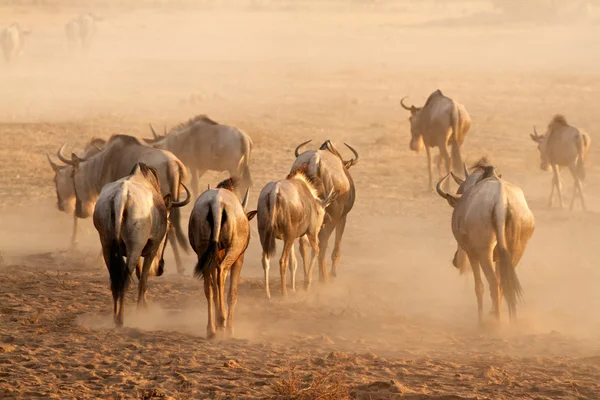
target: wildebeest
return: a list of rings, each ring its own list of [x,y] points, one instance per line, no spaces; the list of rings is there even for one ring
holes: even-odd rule
[[[239,278],[243,263],[244,255],[250,239],[250,228],[249,221],[256,215],[256,211],[245,212],[249,196],[247,189],[242,204],[233,191],[237,183],[234,178],[229,178],[218,185],[216,189],[209,189],[201,194],[194,204],[189,223],[189,239],[191,246],[198,256],[198,260],[195,270],[195,275],[204,279],[204,287],[208,305],[208,314],[207,337],[214,338],[216,333],[214,312],[216,312],[216,327],[220,330],[227,328],[229,334],[233,335],[234,319],[234,310],[237,302]],[[224,296],[226,280],[231,273],[228,300],[228,313],[227,317]],[[217,310],[213,310],[213,301]]]
[[[73,229],[71,241],[71,245],[75,246],[77,242],[77,232],[78,218],[74,212],[76,199],[72,177],[73,171],[73,166],[69,165],[59,165],[53,162],[49,155],[46,154],[50,165],[55,174],[54,179],[57,197],[57,206],[59,210],[73,215]],[[78,157],[85,159],[90,157],[101,151],[102,147],[106,144],[105,140],[98,138],[92,138],[85,148],[83,153]]]
[[[309,268],[306,256],[303,252],[304,278],[305,288],[309,289],[316,258],[319,253],[319,241],[318,234],[323,224],[326,208],[336,197],[332,187],[325,198],[320,198],[315,186],[323,186],[319,184],[313,184],[317,177],[309,178],[307,173],[308,165],[305,164],[289,174],[286,179],[275,182],[269,182],[260,193],[258,204],[258,228],[262,249],[262,263],[264,271],[266,295],[270,300],[269,277],[270,258],[274,255],[276,249],[275,238],[285,241],[280,261],[280,268],[282,288],[282,296],[287,297],[286,279],[285,274],[289,263],[292,287],[295,292],[295,276],[297,264],[294,252],[294,241],[298,238],[303,241],[302,248],[306,249],[309,244],[312,249],[312,254]]]
[[[170,152],[152,148],[143,144],[137,139],[131,136],[118,134],[109,138],[103,150],[91,157],[83,159],[72,153],[71,160],[61,154],[66,144],[59,149],[57,155],[61,161],[74,167],[72,177],[74,185],[73,190],[76,196],[75,213],[78,218],[87,218],[92,214],[94,205],[102,187],[107,184],[129,175],[134,166],[140,161],[152,167],[157,171],[162,195],[171,194],[174,201],[179,201],[180,183],[187,180],[187,170],[181,161]],[[177,246],[178,242],[182,248],[187,249],[186,239],[181,226],[180,208],[174,208],[170,215],[171,225],[175,235],[169,235],[169,241],[173,249],[178,271],[182,275],[184,271]]]
[[[522,189],[504,180],[497,175],[494,167],[489,165],[481,165],[471,174],[465,169],[466,180],[455,177],[460,186],[458,195],[452,195],[443,191],[441,187],[444,181],[448,179],[449,174],[437,183],[437,191],[454,209],[452,216],[452,230],[458,245],[458,249],[454,257],[453,264],[463,272],[466,270],[466,259],[460,255],[465,252],[474,275],[479,321],[483,322],[483,294],[484,288],[480,273],[480,267],[489,283],[493,315],[499,321],[503,295],[506,299],[511,320],[516,319],[516,305],[522,294],[522,289],[515,270],[534,231],[535,225],[534,217],[528,206]]]
[[[336,231],[334,248],[332,254],[332,264],[331,273],[332,277],[337,277],[337,267],[341,252],[341,242],[345,228],[348,214],[354,205],[356,195],[354,182],[349,172],[350,167],[357,164],[359,160],[358,153],[349,145],[345,144],[353,153],[355,158],[344,161],[340,153],[329,140],[325,141],[318,150],[308,150],[300,154],[300,149],[311,141],[310,140],[299,145],[295,151],[296,158],[290,172],[300,169],[306,170],[306,175],[311,181],[319,183],[317,190],[319,198],[325,198],[332,190],[337,193],[337,197],[326,209],[325,221],[319,235],[319,275],[321,281],[328,281],[329,277],[325,260],[328,241],[334,229]],[[301,239],[300,244],[300,253],[306,258],[306,249]]]
[[[562,187],[559,169],[561,166],[569,168],[574,179],[574,189],[570,209],[573,209],[576,196],[579,193],[583,209],[586,209],[582,186],[582,182],[585,178],[585,173],[584,160],[591,144],[591,139],[588,134],[579,129],[568,124],[566,118],[562,115],[555,115],[551,121],[545,134],[539,136],[534,126],[534,134],[530,135],[533,141],[537,143],[540,154],[541,162],[541,169],[547,171],[552,167],[553,173],[552,186],[549,201],[549,207],[551,207],[553,202],[553,195],[556,187],[559,200],[560,207],[563,208]]]
[[[471,126],[471,120],[464,106],[460,103],[446,96],[438,89],[430,95],[423,107],[407,106],[403,102],[406,97],[401,100],[401,106],[412,114],[409,119],[411,127],[411,134],[410,149],[419,153],[424,144],[427,156],[429,182],[427,187],[431,190],[433,186],[433,177],[431,153],[431,148],[439,147],[439,154],[437,158],[438,172],[441,176],[441,163],[443,159],[448,174],[451,167],[458,173],[462,168],[462,160],[460,152],[460,148]],[[447,150],[450,144],[451,151]]]
[[[84,49],[89,49],[93,38],[97,31],[96,22],[103,19],[91,13],[85,13],[87,14],[82,14],[68,21],[65,27],[66,36],[70,48],[72,49],[79,45]]]
[[[135,269],[138,279],[138,308],[147,306],[146,300],[147,282],[148,276],[161,276],[164,271],[164,250],[167,238],[169,213],[172,208],[182,207],[189,203],[191,196],[183,184],[187,195],[186,200],[179,202],[173,202],[169,193],[163,199],[156,170],[141,163],[137,163],[131,175],[108,184],[103,187],[96,202],[93,215],[93,221],[100,238],[105,262],[109,272],[114,305],[113,312],[115,324],[120,328],[123,324],[123,309],[125,293],[129,285],[131,276]],[[140,264],[143,256],[143,266]]]
[[[0,31],[0,47],[2,48],[4,60],[8,63],[10,63],[16,59],[16,57],[23,53],[25,37],[31,34],[31,30],[21,29],[20,24],[14,23]]]
[[[143,140],[157,148],[168,150],[177,156],[190,170],[192,179],[191,184],[192,191],[196,195],[199,190],[199,180],[206,171],[228,171],[231,177],[241,177],[240,196],[252,183],[249,165],[253,144],[251,138],[244,132],[237,128],[217,123],[205,115],[199,115],[175,127],[160,137],[150,125],[154,138]]]

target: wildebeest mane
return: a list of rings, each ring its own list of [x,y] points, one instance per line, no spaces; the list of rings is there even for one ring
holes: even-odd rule
[[[492,165],[490,164],[488,159],[487,156],[482,156],[477,162],[471,166],[471,169],[485,169],[485,167]]]
[[[232,191],[236,188],[239,183],[239,179],[236,177],[230,177],[221,182],[217,185],[217,188],[224,189],[231,191]]]
[[[124,144],[129,145],[136,144],[143,145],[143,143],[138,139],[132,136],[123,134],[115,134],[110,137],[106,143],[107,145],[112,143],[118,140],[122,141]]]
[[[300,179],[304,181],[315,198],[318,198],[318,188],[322,188],[323,186],[322,180],[316,176],[311,176],[308,171],[309,165],[306,163],[300,165],[297,167],[287,175],[286,179]]]
[[[549,127],[553,125],[560,125],[566,127],[570,126],[569,125],[567,121],[565,116],[561,114],[556,114],[551,121],[549,125]]]
[[[171,132],[177,131],[188,128],[197,122],[203,122],[210,125],[219,125],[219,123],[215,121],[206,115],[204,114],[199,114],[185,122],[179,124],[172,128],[170,131]]]
[[[150,182],[152,186],[156,189],[156,191],[160,193],[160,185],[158,175],[156,169],[141,162],[137,162],[132,170],[130,175],[134,174],[138,168],[146,180]]]

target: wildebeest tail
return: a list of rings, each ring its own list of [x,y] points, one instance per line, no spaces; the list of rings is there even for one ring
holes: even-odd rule
[[[195,274],[198,278],[203,276],[203,272],[213,266],[217,266],[217,254],[219,250],[219,245],[222,221],[227,218],[225,210],[222,203],[218,200],[211,202],[211,203],[209,211],[207,215],[207,221],[211,229],[210,244],[200,257],[195,269]]]
[[[250,171],[249,167],[252,148],[253,144],[250,138],[246,135],[242,133],[241,147],[242,153],[242,157],[239,162],[238,167],[239,172],[240,170],[242,180],[246,183],[247,187],[252,185],[252,180]]]
[[[507,247],[506,232],[506,226],[510,223],[512,218],[510,205],[508,202],[505,206],[500,203],[495,206],[492,214],[493,222],[496,230],[497,240],[498,260],[496,268],[499,268],[500,282],[500,286],[507,303],[509,312],[509,316],[512,321],[516,319],[516,306],[518,301],[522,296],[523,291],[517,276],[511,253]]]
[[[460,147],[462,140],[462,138],[458,136],[461,134],[459,130],[461,126],[460,114],[458,106],[454,104],[452,109],[451,116],[451,122],[452,134],[449,141],[451,148],[451,155],[452,165],[451,167],[454,172],[462,174],[463,170],[463,166],[462,159],[460,151]]]
[[[576,138],[576,143],[578,155],[577,163],[576,168],[576,173],[580,180],[584,180],[586,176],[584,164],[585,149],[587,145],[586,141],[586,137],[580,133]]]
[[[116,239],[111,242],[109,267],[108,265],[111,284],[111,290],[115,298],[123,296],[129,284],[131,275],[130,272],[121,253],[118,241]]]
[[[268,222],[266,227],[266,231],[264,237],[263,247],[263,251],[270,257],[274,256],[276,249],[276,243],[275,239],[277,227],[277,220],[279,193],[279,189],[276,185],[275,188],[269,193],[268,204]]]

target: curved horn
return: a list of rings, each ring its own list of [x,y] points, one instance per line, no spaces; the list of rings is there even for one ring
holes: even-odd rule
[[[443,191],[441,187],[442,183],[443,183],[449,178],[449,174],[448,174],[439,181],[436,186],[436,190],[437,192],[442,198],[447,199],[448,195],[448,194]]]
[[[60,166],[54,163],[51,159],[48,153],[46,153],[47,158],[50,164],[52,169],[56,172],[58,172],[60,170]]]
[[[537,131],[535,124],[533,127],[534,133],[536,137],[539,137],[539,135]]]
[[[467,166],[465,162],[463,162],[463,165],[465,178],[466,180],[469,176],[469,174]]]
[[[96,148],[98,151],[102,151],[103,149],[103,148],[94,143],[92,143],[92,146]]]
[[[154,139],[158,140],[159,138],[158,134],[157,134],[152,125],[153,124],[149,124],[151,130],[154,137]]]
[[[452,177],[459,186],[463,184],[464,182],[464,180],[457,176],[451,171],[450,173]]]
[[[75,165],[75,162],[65,157],[62,153],[67,144],[68,143],[64,143],[58,151],[57,154],[57,158],[58,156],[59,160],[68,165]]]
[[[343,144],[350,149],[353,153],[354,154],[354,158],[350,160],[344,162],[345,165],[346,163],[348,168],[349,167],[357,164],[359,160],[359,155],[357,151],[351,146],[346,143]]]
[[[298,157],[300,155],[299,150],[304,146],[312,141],[312,139],[302,143],[296,147],[295,152],[295,156]]]
[[[245,195],[242,202],[242,206],[244,210],[246,209],[248,201],[249,195],[249,187],[246,191]]]
[[[176,201],[178,202],[173,201],[171,207],[182,207],[186,205],[190,202],[191,198],[191,195],[189,190],[184,184],[180,182],[180,184],[184,189],[186,192],[186,199],[182,201]]]
[[[406,110],[411,111],[412,111],[412,107],[408,107],[403,103],[404,99],[405,99],[409,96],[406,96],[402,98],[400,102],[402,107]]]

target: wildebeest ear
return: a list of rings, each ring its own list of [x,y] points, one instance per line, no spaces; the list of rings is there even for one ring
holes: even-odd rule
[[[252,210],[254,211],[251,211],[246,214],[249,222],[251,220],[256,216],[257,213],[257,210]]]
[[[464,180],[457,176],[451,171],[451,175],[455,181],[459,186],[463,184],[464,182]]]
[[[142,138],[143,141],[148,144],[153,144],[157,141],[154,139],[153,139]]]
[[[454,208],[455,208],[457,203],[460,198],[460,196],[455,196],[448,194],[446,198],[446,199],[451,207]]]
[[[169,193],[164,196],[164,202],[167,209],[170,209],[172,205],[172,197],[170,193]]]
[[[47,154],[46,154],[48,161],[50,164],[53,171],[57,173],[58,172],[61,170],[61,167],[53,162],[49,155]]]

